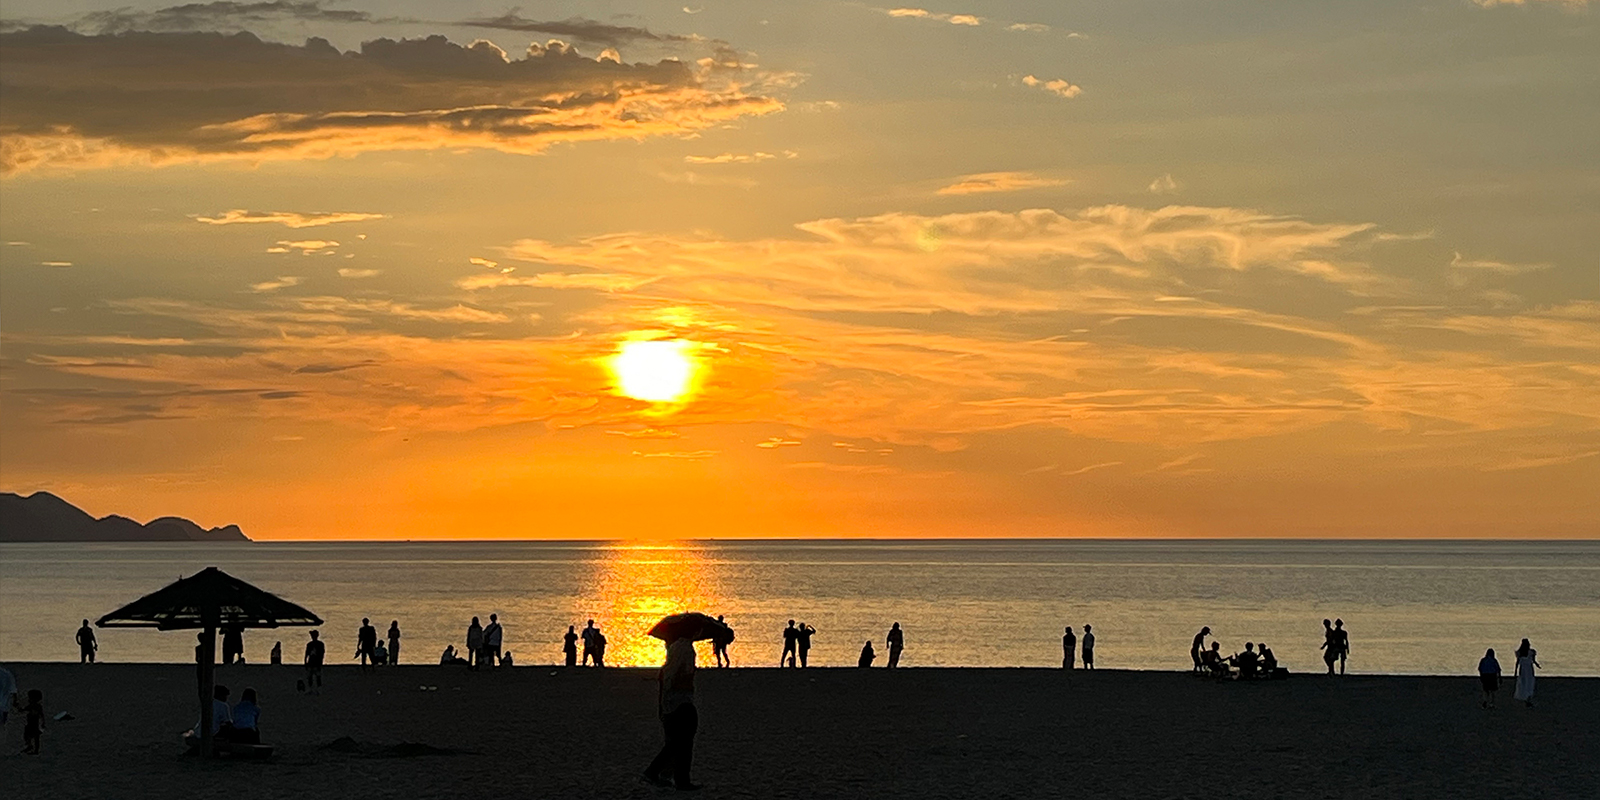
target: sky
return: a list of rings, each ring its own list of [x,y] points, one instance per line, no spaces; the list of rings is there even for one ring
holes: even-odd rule
[[[810,0],[719,2],[350,2],[150,3],[7,0],[0,58],[0,491],[52,491],[98,515],[179,516],[276,538],[1137,537],[1597,537],[1600,523],[1600,3],[1566,0],[984,2],[921,7]]]

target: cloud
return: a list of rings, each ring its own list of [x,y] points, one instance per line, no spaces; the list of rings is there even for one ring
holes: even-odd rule
[[[897,18],[914,18],[934,20],[962,26],[978,26],[982,24],[982,18],[969,14],[953,14],[932,12],[926,9],[911,7],[890,8],[885,11],[889,16]]]
[[[1481,7],[1488,8],[1499,6],[1562,6],[1570,10],[1576,10],[1588,6],[1589,0],[1473,0],[1473,2]]]
[[[320,3],[273,0],[265,2],[234,2],[224,1],[187,4],[146,11],[129,8],[92,12],[80,17],[72,26],[77,29],[106,34],[146,31],[197,31],[236,30],[243,26],[264,23],[291,21],[322,23],[364,23],[410,21],[397,18],[379,18],[365,11],[323,8]]]
[[[73,262],[67,261],[43,261],[39,264],[43,266],[61,268],[69,267],[73,266]]]
[[[233,209],[213,217],[192,215],[197,222],[213,225],[252,224],[280,224],[290,228],[316,227],[334,224],[384,219],[387,215],[374,213],[356,212],[301,212],[283,211],[261,212],[238,209]]]
[[[1150,183],[1148,189],[1153,194],[1169,194],[1174,193],[1180,188],[1180,184],[1168,173],[1160,176]]]
[[[1063,79],[1042,80],[1030,74],[1022,77],[1022,83],[1029,87],[1038,88],[1066,99],[1077,98],[1082,92],[1082,88]]]
[[[937,195],[960,195],[1016,191],[1065,185],[1068,181],[1041,177],[1028,172],[1019,172],[1013,171],[970,174],[962,177],[958,182],[937,189]]]
[[[508,276],[504,275],[470,276],[457,281],[458,287],[469,290],[510,287],[534,287],[560,289],[590,289],[610,292],[636,289],[654,279],[652,278],[620,274],[596,273],[542,273],[530,276]]]
[[[380,274],[382,270],[376,269],[340,268],[337,272],[341,278],[354,279],[367,278],[374,277]]]
[[[514,59],[486,41],[463,47],[440,36],[404,40],[376,39],[347,54],[314,37],[301,46],[265,42],[250,34],[180,33],[79,34],[62,28],[36,27],[0,35],[0,92],[6,99],[6,126],[0,134],[0,172],[10,173],[47,166],[102,166],[129,163],[160,164],[221,159],[323,158],[372,151],[478,147],[514,153],[538,153],[554,143],[677,135],[781,110],[783,104],[766,93],[793,83],[793,76],[764,73],[726,49],[692,64],[673,60],[631,65],[585,57],[561,42],[531,46],[525,55]]]
[[[787,159],[794,159],[800,157],[796,151],[786,150],[779,154],[758,151],[750,154],[723,153],[716,156],[702,156],[688,155],[684,159],[687,163],[699,165],[724,164],[736,163],[740,164],[755,163],[782,158]]]
[[[769,437],[768,439],[757,443],[756,447],[764,449],[777,449],[787,447],[799,446],[803,444],[801,441],[788,439],[781,437]]]
[[[1006,29],[1011,31],[1026,32],[1047,32],[1052,29],[1049,25],[1034,23],[1014,23],[1007,25]]]
[[[295,276],[281,276],[274,280],[257,283],[250,286],[251,290],[258,293],[271,292],[283,288],[293,287],[301,283],[303,278]]]
[[[614,46],[639,41],[697,41],[699,37],[668,34],[657,34],[643,28],[613,25],[582,18],[572,18],[562,21],[541,21],[524,18],[512,10],[498,17],[463,20],[453,23],[461,26],[547,34]]]
[[[309,255],[328,252],[340,246],[340,242],[328,240],[279,240],[274,247],[268,248],[267,253],[286,253],[296,250],[300,251],[303,255]]]
[[[1084,474],[1096,470],[1123,465],[1122,461],[1113,461],[1088,465],[1072,470],[1060,473],[1065,476],[1072,476]]]
[[[1460,252],[1454,252],[1449,266],[1454,270],[1458,270],[1508,275],[1516,275],[1548,269],[1552,266],[1547,263],[1535,263],[1529,264],[1511,263],[1482,259],[1471,259],[1463,257]]]

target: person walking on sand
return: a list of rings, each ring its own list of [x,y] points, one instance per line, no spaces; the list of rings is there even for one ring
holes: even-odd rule
[[[1482,708],[1491,709],[1495,707],[1495,696],[1499,688],[1502,672],[1501,667],[1495,656],[1495,651],[1490,647],[1479,663],[1478,668],[1483,694],[1483,699],[1480,704]]]
[[[1323,619],[1325,641],[1320,648],[1324,651],[1323,656],[1327,670],[1327,675],[1331,676],[1335,675],[1335,665],[1339,657],[1339,648],[1337,636],[1329,619]]]
[[[791,619],[787,621],[787,626],[783,631],[783,650],[780,656],[780,667],[785,666],[785,661],[789,667],[795,667],[795,655],[798,644],[798,632],[795,627],[795,620]]]
[[[1346,663],[1350,648],[1348,631],[1344,630],[1342,619],[1336,619],[1334,623],[1334,636],[1338,651],[1339,674],[1344,676]]]
[[[80,663],[94,663],[98,647],[96,636],[87,619],[83,619],[80,628],[76,631],[75,639],[80,649]]]
[[[808,654],[811,647],[811,638],[816,632],[815,628],[801,621],[797,630],[797,650],[800,668],[805,668],[808,663]]]
[[[1208,626],[1203,626],[1193,639],[1191,647],[1191,657],[1193,661],[1193,671],[1201,673],[1208,673],[1208,667],[1204,664],[1203,653],[1205,649],[1205,638],[1212,633]]]
[[[1090,670],[1094,669],[1094,648],[1095,638],[1090,624],[1084,624],[1084,634],[1082,640],[1082,659],[1084,668]]]
[[[503,637],[503,630],[496,614],[491,613],[490,618],[490,623],[484,630],[484,648],[488,663],[491,668],[496,666],[500,660]]]
[[[858,668],[870,668],[876,656],[871,640],[867,640],[864,645],[858,658]]]
[[[1064,634],[1062,638],[1063,654],[1063,660],[1062,667],[1066,670],[1072,670],[1074,667],[1077,639],[1071,626],[1066,626]]]
[[[398,624],[398,620],[393,620],[390,627],[387,632],[389,664],[394,665],[399,665],[400,655],[401,630]]]
[[[375,627],[371,625],[369,618],[363,618],[361,626],[358,631],[358,639],[356,657],[360,662],[360,666],[365,670],[370,670],[375,663],[375,654],[377,642],[377,633]]]
[[[597,631],[594,619],[588,619],[586,627],[581,633],[583,646],[582,663],[583,666],[588,666],[594,655],[595,650],[594,641],[594,635]]]
[[[1535,681],[1535,668],[1543,668],[1536,660],[1537,651],[1532,648],[1528,639],[1524,638],[1515,653],[1516,659],[1514,670],[1515,681],[1514,699],[1522,701],[1531,709],[1534,705],[1533,701]]]
[[[305,648],[303,663],[306,671],[305,684],[308,693],[319,694],[322,686],[322,672],[325,655],[325,644],[319,639],[319,631],[313,630],[309,632],[310,639]]]
[[[478,668],[482,650],[484,630],[478,617],[473,616],[466,634],[466,653],[469,670]]]
[[[717,620],[728,632],[724,634],[720,634],[712,639],[714,658],[718,667],[731,667],[731,658],[728,652],[728,647],[732,640],[732,628],[726,625],[723,615],[718,615]]]
[[[563,638],[563,651],[565,658],[565,666],[570,667],[576,666],[578,656],[577,643],[579,636],[575,631],[575,625],[569,625],[568,630]]]
[[[666,644],[666,660],[658,675],[658,713],[663,729],[665,742],[661,750],[645,769],[643,778],[646,782],[660,786],[672,786],[679,790],[693,790],[698,788],[690,779],[694,740],[698,726],[698,715],[695,703],[694,679],[696,654],[692,638],[681,636]]]
[[[889,650],[887,668],[897,668],[904,647],[904,635],[899,623],[894,621],[886,637],[886,643]]]

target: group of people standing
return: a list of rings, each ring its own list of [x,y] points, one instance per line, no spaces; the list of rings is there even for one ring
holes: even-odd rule
[[[585,627],[581,633],[577,632],[574,625],[570,625],[563,637],[563,651],[566,667],[587,666],[604,667],[604,661],[607,639],[593,619],[588,619]],[[581,662],[579,651],[580,639],[582,646]]]
[[[377,666],[386,665],[398,665],[400,656],[401,632],[397,620],[393,620],[387,634],[387,648],[383,641],[379,639],[377,631],[368,618],[363,618],[357,637],[357,648],[354,658],[358,659],[362,668],[369,670]]]
[[[449,644],[441,655],[440,664],[463,664],[474,670],[499,666],[506,667],[514,666],[514,655],[508,650],[503,651],[504,631],[497,614],[491,613],[488,626],[482,625],[479,616],[472,617],[465,636],[465,649],[459,653]]]
[[[1063,668],[1069,670],[1075,669],[1075,655],[1079,640],[1071,626],[1067,626],[1062,639],[1063,653]],[[1081,644],[1082,662],[1085,669],[1094,669],[1094,657],[1095,637],[1092,631],[1092,625],[1086,624],[1082,627],[1084,631]]]
[[[1536,659],[1537,651],[1531,647],[1529,639],[1524,638],[1515,652],[1514,678],[1515,682],[1514,699],[1524,702],[1528,708],[1533,707],[1535,680],[1535,670],[1542,667]],[[1482,708],[1495,708],[1495,700],[1501,681],[1502,671],[1493,648],[1489,648],[1479,663],[1478,670],[1483,691]]]

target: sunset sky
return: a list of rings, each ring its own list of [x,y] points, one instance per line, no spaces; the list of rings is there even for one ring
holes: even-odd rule
[[[185,515],[207,526],[237,523],[253,538],[980,536],[1593,537],[1600,529],[1600,3],[1554,0],[986,2],[918,7],[812,0],[503,3],[457,2],[152,3],[6,0],[0,73],[0,491],[50,490],[98,515]]]

